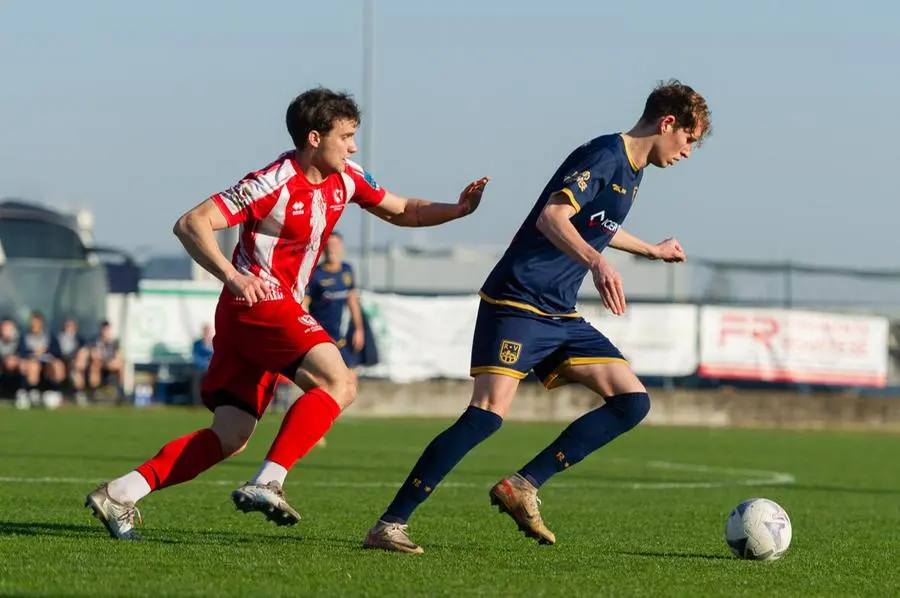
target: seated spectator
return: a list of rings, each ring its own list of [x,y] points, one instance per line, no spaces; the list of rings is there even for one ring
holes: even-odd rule
[[[65,318],[61,329],[51,340],[49,352],[52,356],[50,364],[49,380],[53,385],[61,386],[67,382],[68,390],[74,393],[74,397],[77,404],[82,405],[86,403],[85,386],[85,377],[88,361],[88,350],[83,339],[78,333],[78,325],[74,318]]]
[[[18,353],[19,349],[19,332],[15,322],[10,318],[3,318],[0,322],[0,385],[4,391],[3,396],[11,396],[13,390],[18,390],[21,386],[20,362]],[[8,389],[9,395],[5,394]]]
[[[89,348],[88,387],[94,393],[101,387],[109,386],[115,388],[118,396],[121,396],[121,378],[124,361],[118,341],[113,336],[111,326],[107,320],[101,323],[98,336]]]
[[[47,374],[52,357],[49,353],[50,337],[46,330],[44,317],[39,311],[33,311],[30,317],[28,331],[20,337],[19,347],[20,369],[23,378],[22,387],[19,394],[25,393],[33,405],[40,402],[40,393],[39,389],[42,379],[42,374]]]
[[[201,404],[202,400],[200,390],[201,384],[209,365],[213,352],[213,339],[214,333],[211,325],[205,324],[202,329],[201,337],[194,342],[192,348],[192,362],[194,369],[191,377],[192,387],[191,385],[192,397],[194,404]]]

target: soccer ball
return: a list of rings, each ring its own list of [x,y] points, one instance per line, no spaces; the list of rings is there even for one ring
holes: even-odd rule
[[[61,406],[63,397],[61,393],[57,391],[47,391],[42,394],[41,400],[45,409],[50,410],[55,410]]]
[[[779,559],[789,547],[792,537],[792,526],[787,513],[782,507],[773,501],[763,498],[751,498],[740,503],[731,512],[726,521],[725,528],[725,540],[732,552],[739,558],[751,560],[770,561]]]

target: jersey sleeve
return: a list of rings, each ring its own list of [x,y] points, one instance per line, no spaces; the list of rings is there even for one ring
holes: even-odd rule
[[[371,174],[366,171],[356,163],[346,160],[345,181],[348,187],[349,195],[348,201],[356,203],[365,208],[375,206],[381,203],[386,194],[386,190],[379,186]]]
[[[614,174],[618,164],[614,154],[604,149],[599,151],[589,152],[573,161],[563,173],[561,180],[557,181],[557,186],[550,193],[562,193],[567,196],[577,213],[600,193]]]
[[[212,196],[213,200],[226,219],[230,227],[251,220],[261,220],[271,211],[275,204],[281,190],[280,186],[276,187],[265,177],[254,173],[246,176],[234,186]]]

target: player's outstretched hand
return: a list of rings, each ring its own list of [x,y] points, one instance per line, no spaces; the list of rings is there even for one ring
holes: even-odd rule
[[[483,177],[471,183],[461,192],[458,203],[463,216],[471,214],[477,209],[480,204],[484,190],[489,180],[489,177]]]
[[[243,297],[247,302],[251,306],[265,298],[268,291],[268,286],[266,282],[255,276],[242,274],[238,273],[227,281],[226,285],[232,293],[239,297]]]
[[[655,245],[656,251],[653,259],[660,259],[670,263],[681,263],[686,261],[686,254],[678,241],[673,238],[669,238]]]
[[[621,315],[625,313],[626,303],[621,277],[617,271],[605,261],[599,263],[591,269],[594,284],[601,296],[604,306],[608,309],[615,315]]]

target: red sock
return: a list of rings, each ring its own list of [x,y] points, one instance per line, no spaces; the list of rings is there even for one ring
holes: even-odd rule
[[[211,428],[199,430],[168,443],[159,451],[157,455],[136,469],[147,481],[153,491],[188,481],[224,459],[220,440]]]
[[[313,389],[300,397],[287,412],[277,435],[267,455],[266,460],[274,462],[289,470],[302,457],[324,436],[341,412],[341,408],[329,394],[321,389]]]

